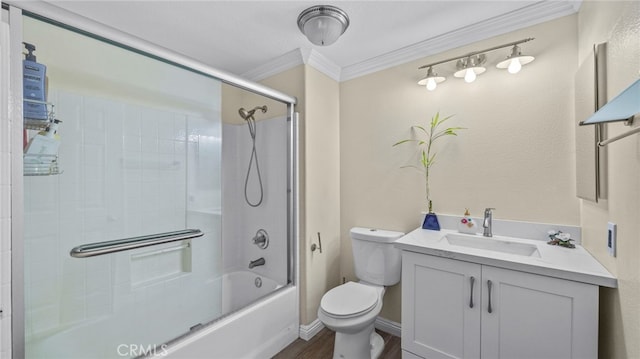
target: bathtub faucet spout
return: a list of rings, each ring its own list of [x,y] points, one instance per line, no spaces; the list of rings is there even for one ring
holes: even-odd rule
[[[249,265],[249,269],[251,269],[257,266],[260,266],[265,265],[265,259],[262,257],[258,259],[253,261],[250,261]]]

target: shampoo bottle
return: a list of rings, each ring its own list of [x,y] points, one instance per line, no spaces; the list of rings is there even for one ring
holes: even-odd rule
[[[36,49],[34,45],[27,43],[23,43],[28,52],[23,61],[23,97],[24,101],[23,108],[23,114],[25,118],[40,120],[48,120],[48,113],[46,103],[46,92],[45,88],[46,74],[46,66],[40,63],[36,62],[36,57],[33,53]]]

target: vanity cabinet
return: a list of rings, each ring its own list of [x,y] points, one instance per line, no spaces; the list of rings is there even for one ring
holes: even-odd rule
[[[597,358],[598,326],[598,286],[579,282],[441,257],[412,252],[404,250],[402,261],[402,339],[403,358],[581,358]]]

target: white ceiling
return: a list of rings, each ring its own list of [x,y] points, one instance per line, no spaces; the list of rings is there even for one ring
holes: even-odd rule
[[[312,45],[299,31],[296,21],[300,12],[308,7],[328,2],[288,1],[47,1],[52,4],[183,54],[222,70],[240,75],[252,74],[285,55],[297,49],[317,54],[343,72],[341,79],[345,79],[345,69],[351,78],[366,72],[425,56],[561,16],[577,11],[580,1],[516,1],[512,0],[492,1],[473,0],[461,1],[347,1],[335,0],[328,3],[339,7],[348,13],[351,24],[345,33],[335,44],[325,47]]]

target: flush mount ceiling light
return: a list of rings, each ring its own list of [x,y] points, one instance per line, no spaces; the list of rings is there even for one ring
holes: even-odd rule
[[[446,78],[441,76],[438,76],[438,74],[434,72],[432,67],[429,67],[426,76],[417,83],[422,86],[426,86],[426,90],[432,91],[436,89],[438,83],[440,83],[446,80]]]
[[[300,30],[313,44],[321,46],[327,46],[332,44],[345,32],[349,25],[349,17],[344,11],[336,7],[328,5],[317,5],[309,8],[300,13],[297,22]]]
[[[496,65],[497,68],[502,69],[507,68],[509,73],[514,74],[518,73],[521,70],[522,66],[532,62],[535,58],[532,56],[521,55],[520,46],[514,45],[511,54],[504,60],[500,62]]]
[[[418,81],[418,85],[426,86],[428,90],[432,91],[436,88],[437,84],[444,81],[445,77],[437,75],[433,67],[437,65],[453,61],[456,61],[457,70],[454,74],[455,77],[462,78],[468,83],[475,81],[476,77],[486,71],[486,68],[482,66],[487,60],[486,53],[496,50],[508,47],[512,47],[510,55],[503,61],[499,62],[496,66],[498,68],[507,68],[511,74],[519,72],[522,66],[533,61],[535,57],[522,55],[518,45],[535,39],[533,38],[527,38],[521,40],[493,47],[479,51],[475,51],[464,55],[443,60],[418,67],[421,69],[427,68],[427,75]]]

